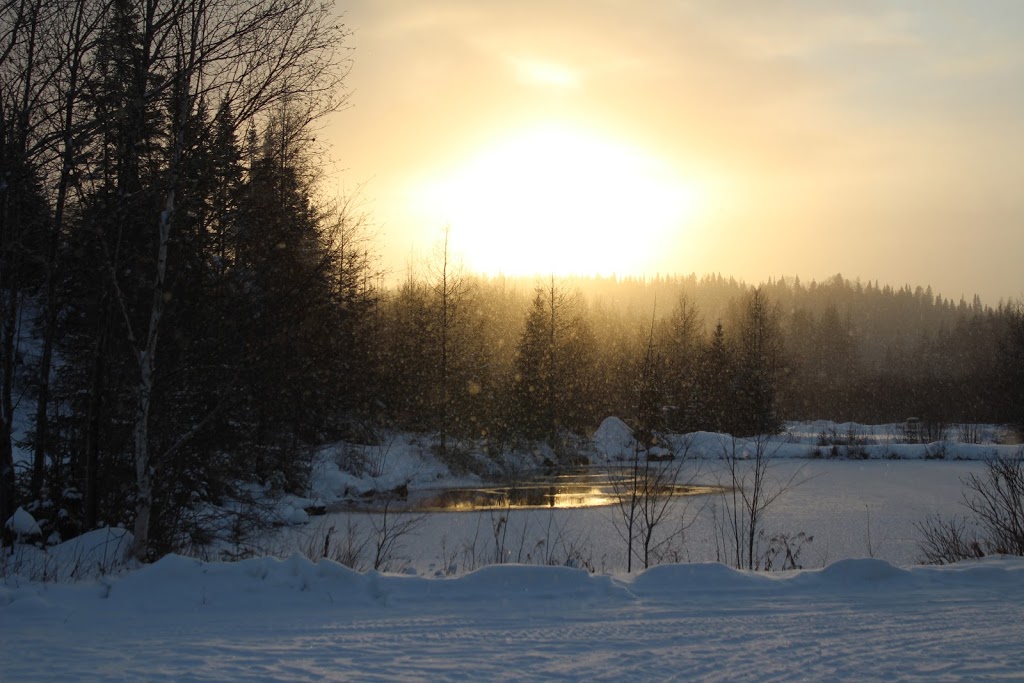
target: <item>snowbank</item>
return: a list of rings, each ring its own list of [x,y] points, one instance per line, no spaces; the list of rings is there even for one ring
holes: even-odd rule
[[[1020,607],[1024,602],[1024,558],[997,557],[945,567],[900,567],[875,559],[843,560],[822,569],[763,574],[738,571],[719,564],[663,565],[632,575],[599,575],[564,567],[495,565],[452,579],[355,572],[329,560],[255,558],[235,563],[207,562],[171,555],[149,566],[76,583],[42,583],[9,576],[0,583],[0,642],[4,642],[3,681],[128,680],[643,680],[748,681],[785,680],[976,680],[1016,678],[1024,668]]]
[[[849,591],[914,590],[1024,586],[1024,558],[1001,556],[947,566],[915,566],[903,569],[877,558],[840,560],[821,569],[770,573],[736,570],[718,563],[666,564],[633,574],[593,574],[581,569],[509,564],[488,566],[455,578],[430,578],[373,572],[360,573],[325,558],[315,563],[298,554],[285,559],[262,557],[233,562],[208,562],[171,554],[149,565],[76,583],[52,584],[8,578],[0,587],[0,607],[17,610],[19,603],[28,602],[36,607],[88,609],[95,600],[152,614],[201,607],[218,610],[252,610],[274,606],[382,604],[438,601],[450,605],[455,603],[483,605],[490,601],[541,602],[553,600],[632,601],[642,598],[662,599],[756,592],[828,592],[838,594]]]
[[[390,435],[377,445],[339,443],[324,447],[315,455],[309,495],[315,501],[329,506],[343,501],[356,499],[367,494],[392,491],[405,486],[411,489],[437,487],[442,480],[449,486],[467,482],[478,483],[480,478],[454,476],[431,452],[428,444],[419,436],[412,434]]]
[[[65,581],[97,578],[135,564],[127,559],[133,543],[133,535],[122,528],[105,528],[86,533],[57,545],[41,548],[28,544],[18,544],[0,554],[0,576],[19,581]]]

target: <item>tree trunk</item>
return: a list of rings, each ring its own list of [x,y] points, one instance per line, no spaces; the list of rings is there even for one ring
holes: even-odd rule
[[[175,191],[171,188],[160,219],[158,257],[156,267],[156,280],[145,349],[139,352],[138,357],[140,373],[136,393],[135,420],[133,430],[134,454],[136,477],[136,511],[134,556],[143,561],[148,553],[150,519],[152,511],[152,473],[149,448],[149,417],[153,388],[153,378],[158,337],[165,306],[164,295],[170,221],[175,205]]]
[[[16,491],[12,440],[14,409],[13,394],[16,346],[15,342],[18,313],[18,293],[12,272],[14,250],[9,205],[10,193],[5,191],[0,196],[0,534],[4,531],[4,524],[15,511]],[[3,159],[3,140],[0,138],[0,159]]]
[[[59,249],[68,195],[75,165],[76,146],[73,133],[75,103],[78,99],[78,81],[82,50],[80,39],[84,15],[84,7],[82,2],[76,4],[75,47],[71,60],[68,85],[64,100],[63,140],[62,161],[47,257],[45,320],[43,343],[38,370],[38,383],[31,492],[35,498],[40,499],[45,473],[45,460],[48,447],[49,428],[48,419],[53,346],[56,334],[57,307],[56,294]]]
[[[103,382],[104,376],[105,342],[109,315],[105,314],[97,332],[93,361],[93,374],[87,412],[85,451],[85,497],[83,526],[85,530],[95,529],[98,521],[98,503],[99,495],[98,484],[99,454],[101,439],[102,414],[104,389]]]
[[[15,323],[17,311],[16,292],[10,289],[6,289],[2,313],[5,320],[2,329],[0,359],[2,379],[0,383],[0,530],[16,509],[16,492],[12,438],[14,410],[13,401],[13,375],[15,364]]]

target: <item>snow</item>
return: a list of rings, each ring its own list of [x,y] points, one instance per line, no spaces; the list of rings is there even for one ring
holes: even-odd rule
[[[1007,437],[1005,428],[994,425],[953,425],[945,429],[940,440],[918,444],[907,436],[907,424],[866,425],[819,420],[787,423],[783,433],[769,437],[736,439],[726,434],[702,432],[673,436],[673,452],[691,457],[710,459],[720,458],[723,452],[735,448],[741,453],[752,455],[760,447],[767,456],[775,458],[814,458],[968,460],[983,460],[995,454],[1012,454],[1019,446],[997,443]],[[604,420],[592,438],[598,462],[612,462],[633,458],[635,443],[631,429],[618,417],[609,417]],[[961,432],[970,432],[978,443],[965,443],[958,439]]]
[[[999,434],[991,428],[981,444],[961,444],[952,439],[930,444],[903,444],[898,425],[875,427],[796,422],[768,442],[700,432],[676,438],[672,451],[688,450],[697,483],[715,483],[723,447],[751,454],[760,446],[772,457],[772,481],[800,480],[763,519],[767,532],[813,535],[800,558],[805,569],[767,573],[738,571],[716,562],[713,496],[681,500],[672,514],[694,517],[676,551],[684,563],[668,563],[626,575],[613,508],[429,514],[415,533],[397,545],[391,573],[358,572],[325,558],[313,563],[294,550],[321,547],[324,528],[372,530],[373,514],[347,511],[311,519],[305,509],[319,505],[333,506],[368,492],[477,484],[479,477],[451,474],[418,437],[397,435],[378,447],[337,444],[319,452],[310,491],[276,498],[273,517],[282,523],[265,542],[280,556],[214,563],[172,554],[144,567],[127,557],[133,538],[124,528],[101,529],[50,547],[20,544],[0,558],[0,681],[122,680],[379,680],[680,680],[713,681],[830,680],[975,680],[1020,678],[1024,668],[1024,558],[992,557],[945,567],[917,566],[917,523],[930,513],[962,514],[961,479],[982,469],[981,458],[1018,449],[991,443]],[[594,461],[611,463],[633,455],[632,434],[622,420],[608,419],[593,437]],[[501,559],[521,559],[532,564],[495,564],[496,523],[510,539]],[[821,444],[823,434],[837,440],[857,434],[856,454]],[[9,521],[15,531],[33,530],[31,515],[21,510]],[[538,454],[522,454],[524,465],[536,461]]]
[[[355,572],[326,559],[315,564],[299,556],[207,563],[175,555],[134,571],[70,585],[8,581],[0,587],[0,638],[4,644],[4,681],[90,680],[653,680],[978,680],[1017,677],[1024,668],[1024,558],[997,558],[945,567],[900,568],[875,559],[844,560],[821,569],[767,575],[736,571],[717,564],[662,565],[635,575],[597,575],[566,567],[492,566],[450,580]]]
[[[277,505],[275,509],[275,515],[282,523],[292,525],[298,525],[307,523],[310,518],[305,509],[313,506],[315,501],[307,498],[286,494],[277,501]]]
[[[37,580],[62,582],[85,579],[91,580],[122,568],[127,564],[126,560],[133,541],[133,534],[121,528],[106,528],[91,531],[57,545],[41,548],[27,544],[20,544],[0,554],[0,576],[19,581]]]
[[[18,507],[14,514],[5,522],[5,528],[12,532],[15,536],[21,538],[33,536],[41,536],[42,532],[38,524],[32,515],[26,511],[22,507]]]
[[[1011,455],[1020,446],[997,443],[1006,437],[1005,429],[994,425],[954,425],[944,430],[942,438],[932,442],[916,443],[907,437],[905,424],[864,425],[853,423],[836,423],[828,421],[789,422],[782,433],[769,437],[733,439],[730,435],[704,432],[677,436],[676,450],[685,450],[689,456],[714,459],[720,457],[724,449],[736,448],[752,455],[759,446],[765,455],[774,458],[849,459],[904,460],[911,459],[934,460],[984,460],[996,454]],[[979,443],[965,443],[959,440],[959,432],[970,428]]]
[[[634,456],[636,443],[631,430],[620,418],[612,416],[604,420],[593,436],[595,449],[600,457],[607,462],[629,460]]]
[[[804,568],[819,568],[836,560],[874,556],[900,566],[918,563],[920,534],[914,526],[931,514],[964,515],[962,478],[984,471],[982,462],[974,460],[876,459],[864,460],[783,458],[769,464],[768,483],[796,480],[797,484],[770,507],[763,521],[767,535],[805,533],[814,540],[805,544],[799,561]],[[389,569],[428,576],[464,573],[496,561],[495,525],[503,524],[502,561],[570,563],[602,573],[625,570],[626,564],[622,538],[614,519],[621,513],[614,506],[574,509],[546,509],[439,513],[428,515],[415,534],[401,539]],[[721,500],[713,495],[676,499],[668,516],[674,521],[684,516],[692,522],[681,541],[673,543],[667,558],[699,563],[718,560],[714,514],[721,514]],[[357,527],[357,539],[372,534],[372,524],[381,524],[380,516],[343,510],[312,519],[308,525],[283,528],[276,537],[279,555],[323,546],[325,532],[333,526],[335,542],[340,542],[351,526]],[[698,460],[688,463],[683,473],[699,484],[715,484],[728,478],[718,459]],[[677,520],[664,525],[665,532],[678,528]]]
[[[994,455],[1011,455],[1021,446],[996,443],[1006,436],[1004,428],[993,425],[952,425],[946,432],[948,438],[932,443],[906,443],[904,424],[870,425],[817,421],[788,423],[781,434],[761,439],[737,439],[725,434],[702,432],[671,436],[668,449],[651,448],[651,454],[682,456],[711,464],[704,471],[712,470],[724,452],[735,450],[743,457],[751,457],[759,448],[771,459],[804,461],[819,460],[831,462],[920,460],[981,461]],[[485,482],[479,475],[468,473],[453,474],[433,453],[430,439],[422,435],[391,433],[375,445],[336,443],[321,448],[313,457],[311,483],[304,495],[273,493],[269,487],[240,483],[260,505],[260,513],[269,524],[320,529],[322,520],[309,514],[311,509],[342,509],[348,504],[365,502],[366,495],[386,495],[399,490],[411,491],[480,486]],[[607,467],[631,459],[636,451],[631,429],[619,418],[608,417],[589,440],[581,439],[574,448],[596,467]],[[508,452],[498,463],[478,447],[468,452],[481,468],[495,475],[536,470],[545,462],[558,458],[548,446],[525,452]],[[223,509],[210,507],[196,511],[220,537],[231,537],[230,514],[242,505],[228,501]],[[981,443],[962,443],[956,440],[959,433],[968,429]],[[40,529],[49,546],[61,540],[49,527]],[[906,553],[888,558],[898,563],[913,561]],[[69,500],[82,495],[71,488],[63,494]],[[27,463],[26,451],[14,459]],[[705,553],[689,559],[708,559]],[[823,439],[837,443],[821,445]],[[438,546],[437,534],[430,542]]]
[[[332,505],[370,493],[391,491],[402,486],[417,488],[447,487],[479,483],[479,477],[456,477],[430,453],[427,445],[415,435],[399,434],[386,437],[379,445],[367,445],[340,443],[323,448],[315,455],[309,497],[323,504]]]

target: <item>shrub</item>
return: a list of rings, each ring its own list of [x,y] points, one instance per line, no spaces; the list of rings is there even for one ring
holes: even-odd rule
[[[969,512],[968,517],[945,520],[938,516],[930,516],[923,522],[915,525],[923,537],[919,543],[925,563],[943,564],[993,554],[1024,555],[1024,446],[1014,454],[1007,456],[995,456],[986,461],[984,472],[977,474],[971,474],[962,480],[965,488],[963,493],[964,503]]]

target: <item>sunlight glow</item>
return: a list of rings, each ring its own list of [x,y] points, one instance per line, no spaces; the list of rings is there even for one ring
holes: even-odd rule
[[[510,61],[520,81],[527,84],[549,87],[574,89],[580,86],[579,76],[572,70],[560,64],[535,59],[513,58]]]
[[[452,245],[471,270],[492,274],[526,275],[537,274],[637,274],[649,271],[669,237],[686,228],[696,212],[698,195],[693,184],[679,179],[669,165],[639,150],[577,129],[560,126],[545,126],[510,136],[488,148],[424,190],[423,199],[430,214],[450,225]]]

